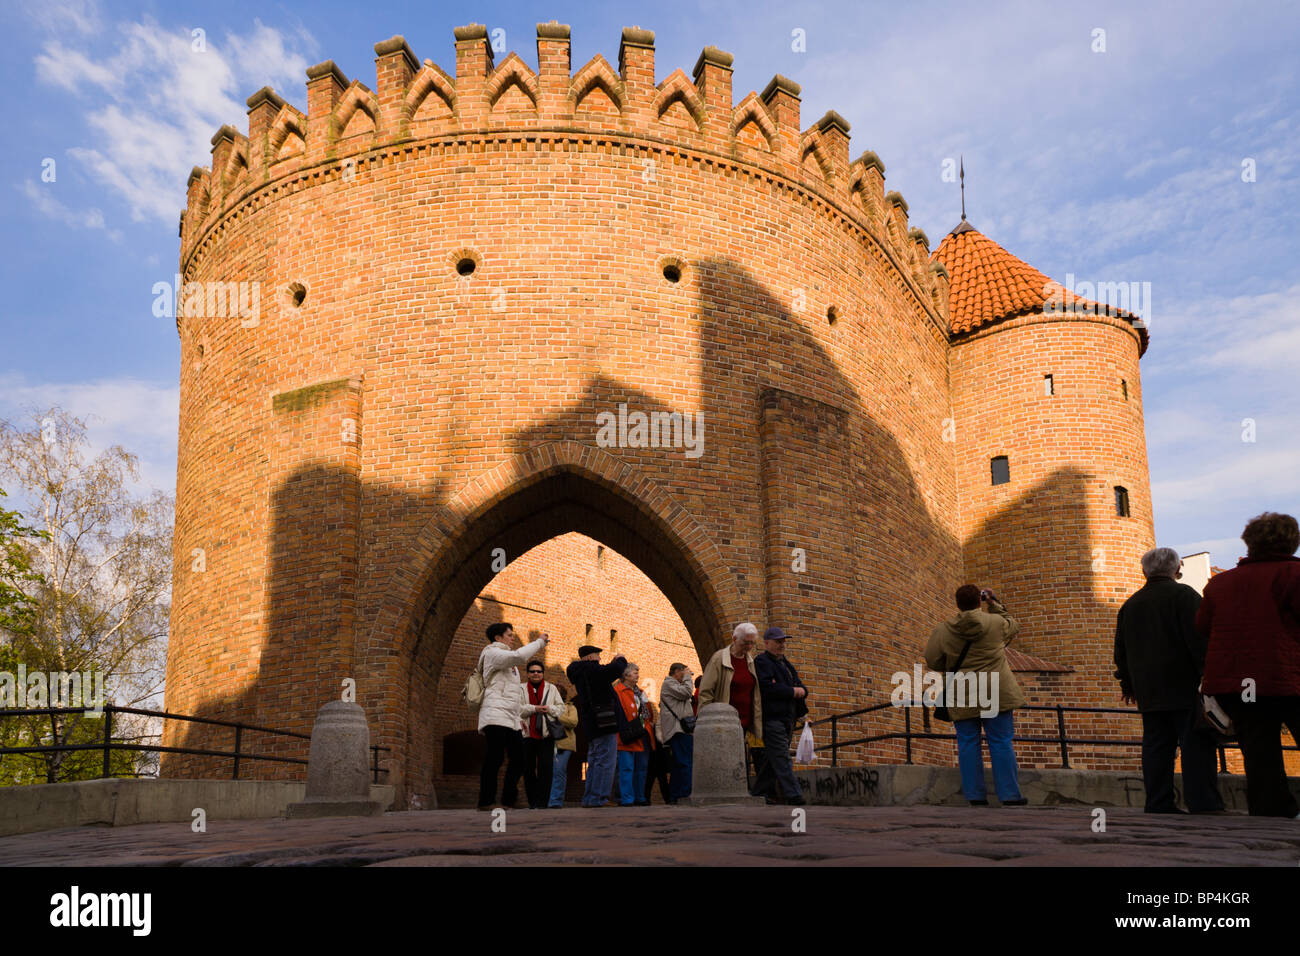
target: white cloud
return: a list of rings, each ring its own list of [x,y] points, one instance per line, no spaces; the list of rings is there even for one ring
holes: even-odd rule
[[[16,423],[26,423],[30,409],[62,408],[85,421],[92,454],[117,443],[140,457],[140,476],[137,492],[155,488],[172,492],[175,488],[179,398],[179,386],[135,379],[107,379],[85,383],[29,382],[23,375],[0,372],[0,415]]]
[[[1152,480],[1152,497],[1162,515],[1203,513],[1210,508],[1220,512],[1235,503],[1254,507],[1256,512],[1270,508],[1284,509],[1294,506],[1300,487],[1300,444],[1288,440],[1268,445],[1241,443],[1239,453],[1196,456],[1185,473],[1168,479]]]
[[[81,229],[102,230],[115,242],[120,241],[122,237],[120,231],[107,229],[103,214],[97,207],[78,212],[71,209],[51,194],[54,187],[49,184],[43,186],[30,179],[17,188],[30,200],[42,215],[73,228]]]
[[[101,16],[97,0],[24,0],[23,7],[25,14],[39,26],[49,32],[61,32],[70,31],[84,35],[92,34],[101,29]]]
[[[85,37],[78,46],[67,45],[63,38],[48,40],[34,62],[38,79],[86,99],[87,142],[68,150],[98,181],[127,202],[133,219],[173,221],[185,204],[185,184],[190,168],[211,163],[210,136],[224,123],[246,130],[245,97],[265,84],[295,92],[302,84],[308,61],[298,49],[315,45],[308,34],[287,35],[258,21],[245,34],[227,33],[223,39],[208,36],[204,50],[194,50],[189,28],[166,28],[147,18],[140,22],[120,22],[110,31],[118,36],[111,52],[100,56],[88,50],[93,38]]]

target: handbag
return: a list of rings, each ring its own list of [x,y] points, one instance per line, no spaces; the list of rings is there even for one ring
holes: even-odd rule
[[[1211,730],[1222,738],[1231,739],[1235,737],[1236,730],[1232,721],[1213,695],[1203,693],[1198,685],[1198,694],[1200,698],[1200,704],[1195,722],[1199,728]]]
[[[661,700],[661,705],[668,709],[669,713],[677,719],[681,727],[682,732],[686,734],[693,734],[697,721],[697,717],[693,715],[685,717],[679,716],[668,704],[666,700]]]
[[[641,712],[638,708],[638,713],[633,718],[626,718],[621,701],[617,701],[618,715],[623,718],[619,721],[618,731],[620,739],[623,743],[630,744],[634,743],[641,739],[646,733],[645,725],[641,716]]]
[[[934,713],[936,719],[948,722],[954,721],[944,698],[947,683],[946,678],[948,672],[945,670],[944,680],[938,691]],[[951,671],[955,672],[959,671],[975,639],[968,640]]]
[[[461,695],[463,703],[471,710],[477,710],[481,707],[485,694],[485,684],[482,671],[482,654],[480,656],[474,670],[469,676],[462,688]]]

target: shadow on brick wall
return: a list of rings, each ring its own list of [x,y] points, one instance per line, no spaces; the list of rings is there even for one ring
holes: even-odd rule
[[[448,487],[435,480],[427,492],[412,495],[342,468],[304,465],[271,491],[265,634],[253,681],[240,693],[203,701],[194,715],[246,721],[308,733],[317,708],[340,695],[343,678],[354,677],[374,742],[390,748],[387,781],[398,785],[400,805],[411,797],[429,804],[437,728],[427,717],[447,650],[461,619],[492,578],[492,549],[516,556],[561,533],[579,531],[625,556],[665,593],[684,622],[702,660],[723,645],[738,619],[779,625],[800,639],[790,652],[813,690],[814,718],[889,698],[891,673],[912,667],[934,622],[951,615],[951,593],[963,579],[961,549],[951,520],[931,512],[935,489],[921,490],[891,424],[868,413],[862,395],[808,327],[819,318],[796,318],[743,267],[723,258],[695,263],[699,327],[697,408],[675,408],[606,374],[590,378],[577,401],[510,429],[508,446],[518,457],[564,441],[594,448],[597,414],[624,403],[639,410],[704,414],[706,446],[698,459],[673,449],[615,448],[602,450],[671,495],[651,502],[627,490],[638,486],[571,463],[518,475],[480,509],[453,513]],[[165,775],[226,776],[229,761],[171,756],[164,763]],[[169,739],[180,746],[228,748],[227,731],[186,724]],[[1086,521],[1055,522],[1053,547],[1087,553]],[[1090,601],[1091,577],[1085,569],[1068,581],[1063,597],[1080,604],[1081,619],[1100,619]],[[256,739],[244,741],[255,752],[306,757],[306,741]],[[302,777],[303,768],[246,761],[241,776]],[[1083,514],[1082,488],[1067,474],[1052,494]],[[433,553],[412,528],[437,531]],[[793,569],[795,549],[806,552],[806,570]],[[412,555],[421,555],[417,582],[410,581]],[[363,423],[361,469],[368,467],[367,440]],[[1033,495],[1016,505],[1033,514]],[[1010,584],[1004,597],[1014,606],[1017,596]],[[851,319],[840,330],[851,341]]]

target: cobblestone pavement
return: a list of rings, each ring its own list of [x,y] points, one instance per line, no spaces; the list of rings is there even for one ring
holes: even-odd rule
[[[126,865],[445,866],[522,864],[681,865],[918,865],[1211,866],[1230,865],[1297,866],[1300,862],[1300,822],[1242,816],[1155,816],[1128,809],[1108,809],[1105,832],[1093,832],[1090,808],[807,807],[806,832],[793,833],[790,807],[620,808],[508,811],[504,832],[492,833],[493,814],[469,810],[389,813],[379,818],[209,821],[207,833],[192,833],[188,823],[64,829],[0,838],[0,866],[45,865]]]

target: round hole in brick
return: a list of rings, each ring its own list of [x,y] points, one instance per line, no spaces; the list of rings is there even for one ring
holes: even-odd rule
[[[681,280],[681,270],[679,266],[670,262],[664,266],[662,272],[664,278],[669,282],[675,284]]]
[[[306,297],[307,291],[301,283],[294,283],[289,286],[287,290],[290,302],[294,308],[298,308],[302,306]]]
[[[839,314],[837,308],[833,306],[828,308],[826,315],[828,323],[829,325],[834,326],[837,322],[839,318]]]
[[[461,276],[470,276],[476,271],[477,264],[473,258],[467,257],[463,257],[457,262],[456,269],[457,273]]]

